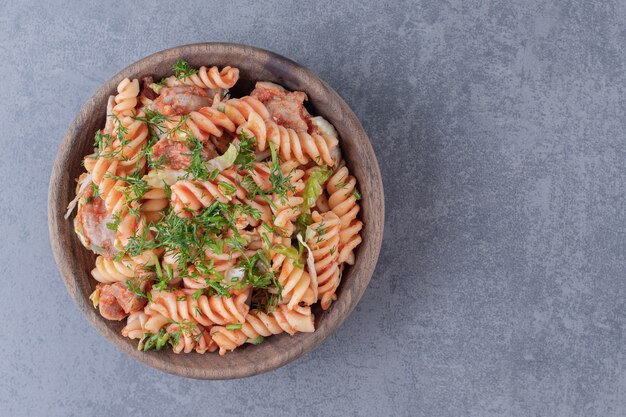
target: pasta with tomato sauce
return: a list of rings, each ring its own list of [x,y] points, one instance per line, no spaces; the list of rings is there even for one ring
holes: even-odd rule
[[[328,310],[340,294],[342,272],[356,261],[362,228],[357,183],[340,155],[340,140],[333,126],[320,116],[311,116],[304,105],[307,95],[269,82],[258,82],[250,94],[233,98],[228,91],[239,81],[238,68],[201,67],[195,70],[182,60],[173,65],[173,75],[155,83],[151,77],[122,81],[108,101],[106,124],[95,134],[94,151],[83,159],[86,172],[79,176],[75,199],[69,204],[67,218],[75,209],[74,228],[82,244],[97,255],[92,273],[95,289],[90,299],[105,319],[126,322],[122,335],[139,341],[139,348],[146,351],[170,348],[176,353],[217,352],[221,355],[247,344],[258,344],[271,335],[315,331],[315,314]]]

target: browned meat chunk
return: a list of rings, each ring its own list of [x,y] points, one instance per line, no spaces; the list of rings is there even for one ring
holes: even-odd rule
[[[113,222],[111,216],[107,213],[104,201],[99,197],[93,197],[93,191],[90,186],[84,197],[85,199],[85,204],[79,204],[77,215],[75,222],[76,230],[85,246],[95,252],[108,258],[114,257],[118,252],[114,245],[116,236],[116,232],[107,228],[107,223]]]
[[[179,115],[184,115],[210,105],[211,100],[207,95],[205,91],[195,86],[180,85],[182,86],[166,87],[162,88],[158,97],[153,103],[154,109],[166,116]]]
[[[150,76],[146,76],[141,79],[141,83],[142,87],[139,97],[139,103],[147,103],[146,99],[150,101],[154,100],[158,97],[155,91],[149,86],[154,83],[153,77]]]
[[[310,120],[311,118],[303,103],[307,98],[306,94],[300,91],[290,92],[278,85],[267,82],[257,82],[251,96],[255,97],[265,105],[276,123],[295,130],[309,130]]]
[[[186,142],[177,141],[173,141],[166,138],[163,138],[154,145],[153,150],[154,158],[159,159],[162,155],[165,163],[169,165],[173,169],[187,169],[191,164],[193,159],[191,150]],[[218,155],[214,148],[212,143],[206,143],[203,148],[201,154],[205,161]]]
[[[121,320],[129,314],[140,310],[146,303],[146,299],[129,290],[125,283],[117,282],[112,284],[100,285],[97,287],[100,291],[98,304],[101,315],[105,318],[111,320]]]

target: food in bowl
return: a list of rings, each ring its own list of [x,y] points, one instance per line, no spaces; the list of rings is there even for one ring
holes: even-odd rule
[[[171,347],[175,353],[218,351],[221,355],[245,344],[258,344],[275,333],[314,332],[313,304],[327,310],[335,299],[343,270],[355,261],[354,249],[361,243],[362,222],[358,219],[360,193],[341,156],[340,140],[333,126],[320,116],[311,116],[304,105],[307,95],[269,82],[257,82],[250,94],[236,99],[228,93],[238,80],[239,70],[234,67],[193,69],[182,59],[173,66],[173,75],[156,82],[149,76],[134,80],[124,79],[108,101],[105,126],[95,133],[94,152],[83,159],[86,172],[79,177],[75,199],[69,204],[67,218],[75,209],[74,228],[84,246],[98,255],[91,275],[99,283],[90,298],[103,317],[110,320],[127,320],[122,335],[139,341],[138,348],[147,351]]]

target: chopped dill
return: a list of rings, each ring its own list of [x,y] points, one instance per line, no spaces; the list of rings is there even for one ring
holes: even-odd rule
[[[172,69],[177,79],[182,80],[192,75],[196,74],[199,70],[190,68],[188,63],[184,60],[180,59],[173,65]]]
[[[238,154],[234,162],[235,165],[240,165],[240,169],[245,170],[251,170],[256,162],[255,147],[255,141],[254,137],[248,137],[244,131],[241,132]]]

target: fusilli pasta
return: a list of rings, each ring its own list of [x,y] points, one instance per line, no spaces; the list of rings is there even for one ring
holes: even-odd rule
[[[214,341],[219,347],[219,351],[220,355],[224,355],[227,351],[231,351],[249,341],[252,343],[258,343],[258,337],[266,337],[279,334],[285,332],[293,336],[296,332],[314,332],[314,318],[309,307],[295,307],[291,310],[282,305],[279,309],[268,314],[260,311],[251,311],[246,317],[246,321],[242,324],[240,329],[231,330],[226,327],[218,326],[214,326],[211,330],[211,335]]]
[[[181,60],[173,68],[175,74],[155,84],[150,76],[141,80],[124,79],[108,101],[106,126],[95,134],[94,152],[83,159],[86,171],[78,180],[76,199],[68,206],[68,215],[76,208],[75,229],[84,245],[98,255],[91,274],[98,283],[91,299],[103,317],[112,320],[127,320],[121,335],[138,341],[141,350],[159,350],[168,347],[177,353],[229,352],[245,344],[258,344],[271,335],[315,331],[315,319],[312,309],[318,304],[326,311],[336,299],[343,269],[354,263],[363,223],[358,219],[360,195],[340,153],[338,134],[332,125],[320,116],[310,116],[303,103],[308,97],[302,92],[290,92],[275,84],[260,81],[249,95],[233,99],[227,91],[239,80],[238,68],[200,67],[197,71]]]

